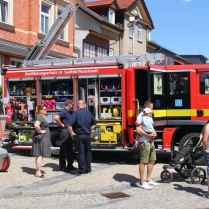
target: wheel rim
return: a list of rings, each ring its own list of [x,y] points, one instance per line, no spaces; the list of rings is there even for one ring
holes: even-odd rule
[[[192,172],[191,176],[192,180],[192,182],[196,184],[199,183],[203,183],[204,179],[205,181],[206,175],[205,170],[201,168],[195,168]]]
[[[161,174],[161,178],[163,182],[167,183],[171,181],[172,179],[172,174],[170,172],[166,170],[167,171],[163,171]]]

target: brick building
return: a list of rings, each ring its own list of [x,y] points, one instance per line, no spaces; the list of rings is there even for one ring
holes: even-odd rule
[[[56,19],[61,13],[64,8],[71,0],[17,0],[0,0],[0,66],[3,64],[10,64],[14,65],[19,66],[22,61],[29,50],[39,39],[43,39],[52,25]],[[74,21],[72,17],[68,24],[65,28],[61,34],[59,38],[53,46],[49,54],[49,56],[61,58],[64,57],[71,57],[73,54],[73,44],[74,30],[72,29],[74,26]]]

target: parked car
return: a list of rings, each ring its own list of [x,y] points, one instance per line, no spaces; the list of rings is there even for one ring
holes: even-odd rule
[[[10,163],[10,157],[6,149],[0,147],[0,171],[4,172],[7,171],[8,167],[9,169]]]

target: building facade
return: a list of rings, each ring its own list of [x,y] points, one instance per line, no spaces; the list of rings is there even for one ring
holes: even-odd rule
[[[119,41],[110,40],[110,48],[114,51],[114,55],[140,54],[144,54],[147,53],[147,41],[151,39],[151,31],[154,27],[152,20],[145,3],[144,0],[128,0],[124,2],[124,0],[102,0],[98,1],[94,1],[88,2],[83,3],[89,8],[99,15],[103,17],[113,25],[120,25],[123,29],[123,33],[119,34]],[[143,62],[139,62],[135,65],[141,65],[146,64]]]

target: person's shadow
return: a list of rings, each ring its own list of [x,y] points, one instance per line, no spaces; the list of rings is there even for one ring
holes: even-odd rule
[[[56,171],[54,172],[59,171],[61,171],[59,169],[59,165],[54,163],[46,163],[46,164],[42,166],[42,168],[45,167],[49,167],[53,169],[52,171]],[[36,173],[36,169],[35,168],[25,167],[20,167],[22,168],[22,172],[29,173],[27,174],[34,175]]]
[[[59,165],[54,163],[48,163],[42,166],[43,167],[48,167],[52,168],[52,171],[56,172],[60,171]],[[63,173],[68,173],[74,175],[79,176],[78,171],[79,170],[67,170],[65,171],[64,169]]]
[[[200,195],[204,193],[207,191],[203,191],[201,188],[189,187],[185,187],[179,184],[172,184],[174,185],[174,189],[179,190],[183,191],[181,190],[183,190],[190,193],[194,194],[198,196],[202,196]]]
[[[59,165],[54,163],[47,163],[41,167],[47,167],[52,168],[52,171],[56,171],[54,172],[60,171]]]
[[[36,169],[34,168],[25,167],[21,167],[23,173],[24,172],[28,174],[33,175],[36,173]]]
[[[134,176],[128,174],[120,173],[116,173],[113,177],[113,179],[119,182],[126,182],[130,184],[130,186],[134,187],[138,187],[136,183],[139,182],[139,179]]]

